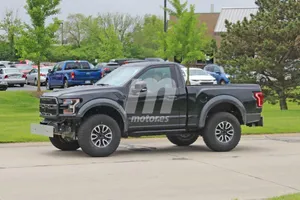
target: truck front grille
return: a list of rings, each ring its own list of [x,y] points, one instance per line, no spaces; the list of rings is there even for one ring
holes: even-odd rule
[[[57,99],[53,98],[42,98],[44,97],[40,98],[40,106],[39,108],[41,116],[46,116],[44,117],[51,116],[56,116],[58,113],[58,104]]]

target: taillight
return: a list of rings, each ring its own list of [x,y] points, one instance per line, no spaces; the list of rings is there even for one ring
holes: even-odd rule
[[[71,74],[71,78],[74,79],[75,77],[75,73],[73,71]]]
[[[8,77],[8,75],[6,75],[5,74],[4,79],[7,79]]]
[[[40,76],[47,76],[44,74],[40,74]]]
[[[262,107],[263,106],[264,96],[262,92],[255,92],[254,95],[256,99],[257,108],[258,107]]]
[[[108,68],[104,68],[104,71],[109,71],[111,69]]]
[[[26,74],[24,74],[23,73],[22,78],[26,78]]]

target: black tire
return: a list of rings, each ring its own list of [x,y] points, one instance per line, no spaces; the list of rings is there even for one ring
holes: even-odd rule
[[[109,116],[100,114],[98,115],[94,115],[88,118],[80,127],[78,131],[78,141],[80,146],[84,152],[88,155],[92,157],[106,157],[114,153],[117,149],[120,143],[121,137],[121,132],[118,123],[112,118]],[[111,131],[111,138],[110,143],[106,146],[100,147],[96,146],[97,143],[93,143],[92,138],[92,131],[98,126],[108,126]],[[100,146],[104,144],[102,139],[100,142]],[[103,130],[98,134],[102,134],[103,137],[104,135]],[[96,140],[99,139],[98,137]]]
[[[225,85],[227,83],[223,80],[221,80],[220,83],[220,85]]]
[[[24,84],[20,84],[20,87],[24,87]]]
[[[199,136],[200,135],[190,134],[183,134],[181,135],[167,135],[168,140],[172,143],[178,146],[189,146],[195,142],[196,142]]]
[[[52,137],[49,138],[51,143],[53,144],[53,146],[60,150],[65,151],[75,151],[80,148],[79,143],[78,145],[78,141],[71,141],[71,142],[64,140],[61,136],[55,135],[56,136]]]
[[[206,125],[204,129],[203,136],[204,141],[208,148],[209,148],[213,151],[220,152],[225,152],[233,150],[238,144],[241,138],[241,127],[238,119],[233,115],[229,113],[225,112],[220,112],[210,116],[207,120],[207,121]],[[217,126],[222,123],[223,122],[224,122],[223,127],[227,126],[226,122],[227,123],[231,124],[232,129],[226,129],[227,128],[221,130],[221,128]],[[219,136],[219,140],[216,134],[217,130],[218,127],[220,133]],[[224,141],[225,140],[224,138],[228,139],[228,141]],[[229,133],[233,136],[228,135]],[[232,130],[233,130],[233,134],[232,135]],[[229,136],[230,140],[228,138]],[[223,137],[223,141],[220,140],[222,140]]]
[[[47,78],[45,85],[46,85],[46,89],[49,90],[53,90],[53,88],[51,87],[49,82]]]

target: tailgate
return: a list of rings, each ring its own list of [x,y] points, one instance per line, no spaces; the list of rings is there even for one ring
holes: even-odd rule
[[[99,80],[101,77],[101,70],[84,69],[79,69],[81,70],[73,70],[74,73],[75,71],[75,79],[78,80]]]

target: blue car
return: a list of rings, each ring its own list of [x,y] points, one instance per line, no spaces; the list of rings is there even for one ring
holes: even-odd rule
[[[103,76],[104,75],[101,69],[94,69],[94,67],[87,61],[75,61],[71,60],[69,61],[65,61],[61,62],[54,66],[54,68],[49,70],[46,80],[46,84],[47,90],[51,90],[54,88],[67,88],[71,86],[86,85],[91,85],[95,83],[100,80]]]
[[[229,80],[230,75],[226,74],[224,68],[215,64],[209,64],[204,67],[204,70],[208,72],[211,75],[217,80],[217,83],[222,85],[229,84],[230,82],[230,78]]]

